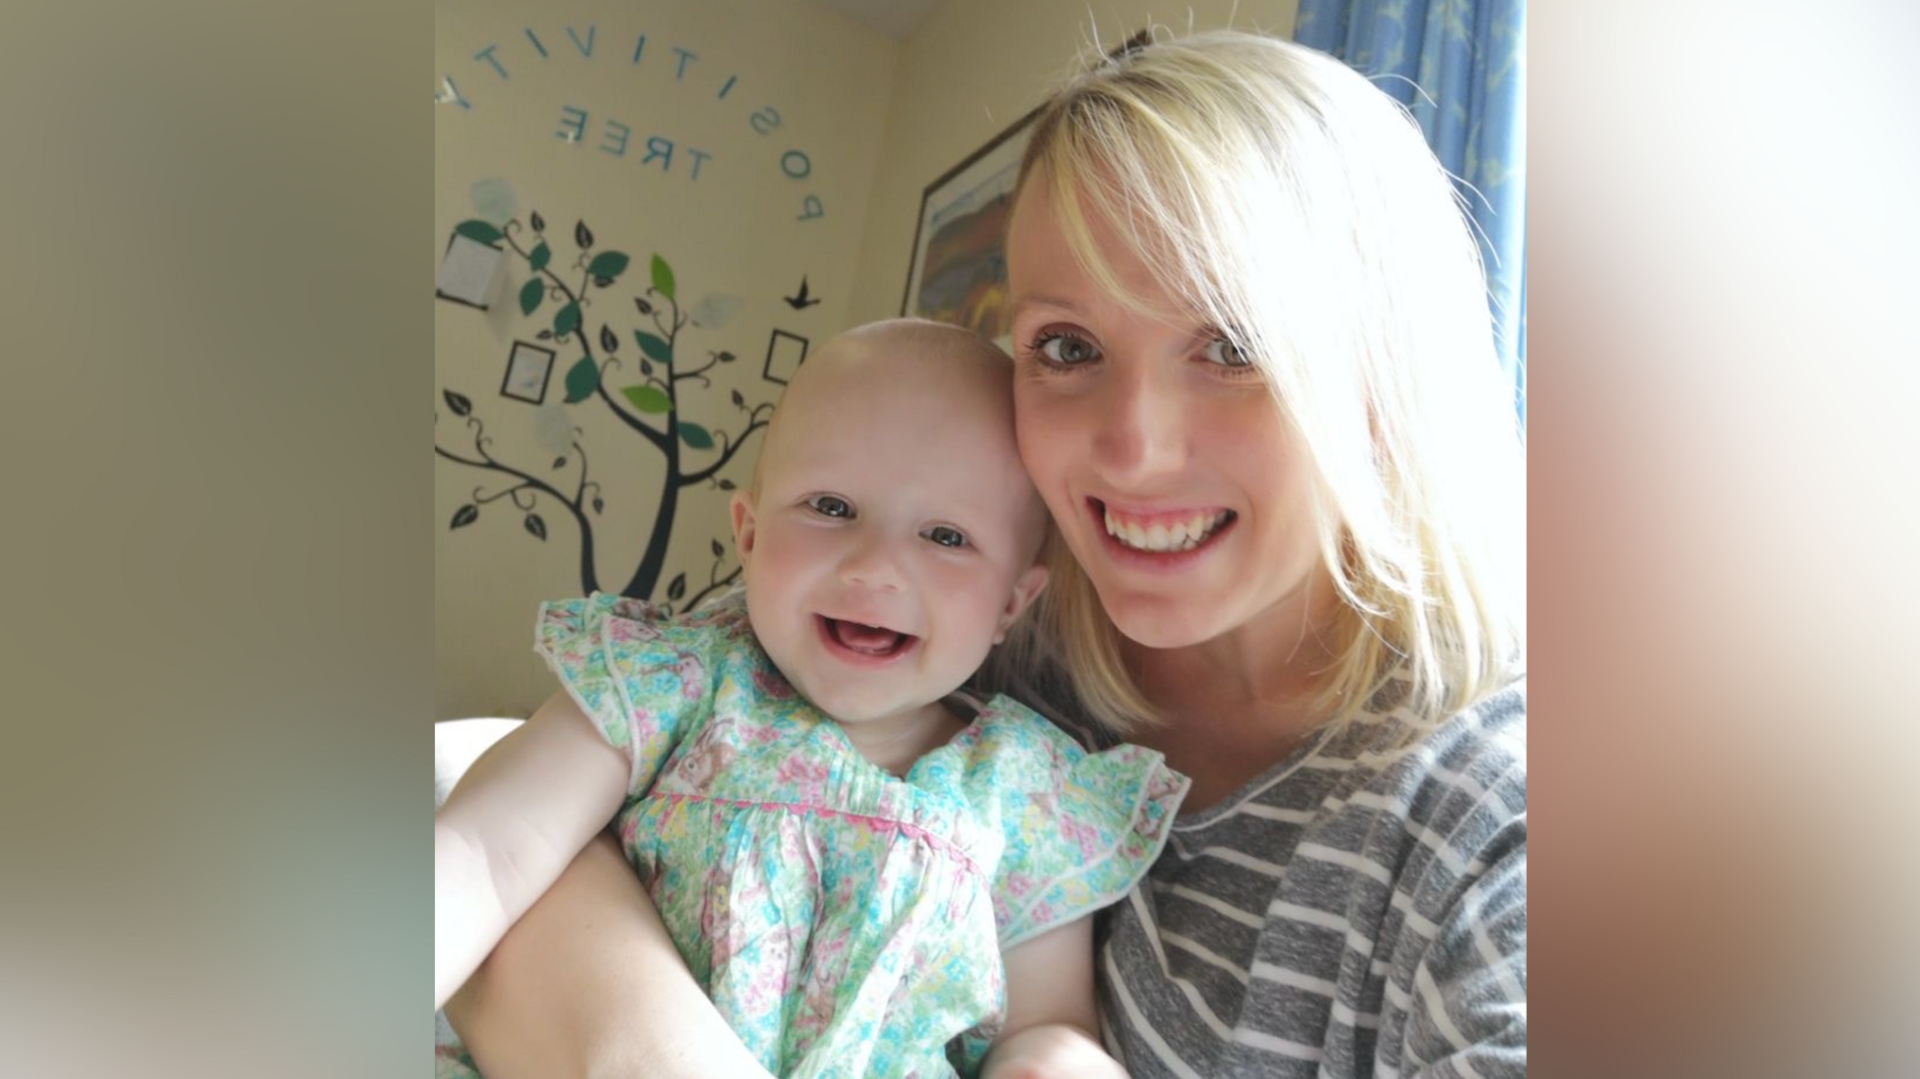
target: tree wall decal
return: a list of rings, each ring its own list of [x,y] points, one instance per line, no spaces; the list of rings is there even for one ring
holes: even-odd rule
[[[714,387],[706,371],[737,359],[731,350],[708,350],[705,363],[679,370],[676,358],[682,332],[694,321],[681,310],[673,269],[659,254],[652,255],[646,292],[632,298],[637,313],[652,326],[631,331],[638,350],[636,382],[609,390],[609,376],[624,366],[617,355],[622,337],[604,321],[595,340],[586,331],[594,290],[611,290],[630,267],[629,255],[612,249],[594,253],[595,237],[584,221],[577,222],[572,239],[579,253],[569,268],[580,271],[578,286],[571,286],[555,269],[545,221],[536,210],[524,228],[517,217],[500,227],[479,219],[460,222],[455,231],[484,244],[506,243],[533,273],[517,295],[521,314],[530,318],[549,304],[558,305],[538,338],[559,344],[577,340],[583,354],[564,373],[565,403],[571,407],[595,399],[664,456],[665,471],[648,542],[635,570],[618,591],[633,598],[650,599],[666,564],[680,492],[698,483],[733,491],[737,484],[721,475],[753,433],[766,427],[774,406],[770,401],[750,404],[738,389],[729,396],[745,422],[737,432],[714,430],[680,418],[683,385],[697,382],[704,391]],[[471,448],[458,453],[441,444],[436,410],[435,453],[460,465],[494,474],[498,489],[476,486],[471,500],[456,511],[448,525],[454,531],[477,522],[483,507],[506,498],[523,514],[523,530],[544,542],[549,528],[540,511],[543,498],[573,519],[579,538],[579,572],[583,592],[602,591],[595,558],[594,520],[605,509],[601,485],[592,479],[581,427],[573,427],[571,448],[553,461],[549,473],[569,472],[565,478],[542,479],[533,469],[499,459],[469,396],[443,388],[441,398],[472,438]],[[677,574],[667,586],[666,606],[687,609],[739,578],[738,564],[723,575],[728,547],[717,537],[708,544],[713,558],[708,581],[689,597],[686,573]],[[688,469],[681,458],[683,449],[711,451],[718,447],[719,457],[707,466]],[[521,245],[522,232],[535,241],[530,249]]]

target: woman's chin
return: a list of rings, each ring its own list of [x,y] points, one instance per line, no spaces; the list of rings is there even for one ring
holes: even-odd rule
[[[1153,596],[1133,594],[1110,595],[1101,592],[1101,601],[1117,630],[1130,641],[1143,647],[1157,649],[1182,648],[1209,640],[1224,629],[1218,616],[1203,610],[1190,598],[1175,596]]]

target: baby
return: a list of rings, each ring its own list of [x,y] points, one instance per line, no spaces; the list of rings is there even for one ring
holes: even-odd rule
[[[977,335],[934,323],[900,319],[853,329],[819,348],[793,379],[768,431],[751,488],[730,505],[745,596],[672,619],[638,601],[603,595],[543,605],[535,643],[565,689],[474,766],[435,818],[436,1008],[468,977],[507,930],[611,818],[686,963],[749,1050],[777,1076],[906,1077],[994,1074],[1122,1074],[1093,1041],[1091,913],[1123,897],[1158,855],[1187,781],[1138,746],[1089,755],[1037,714],[1001,696],[983,704],[956,694],[1044,588],[1046,512],[1020,465],[1013,436],[1010,361]]]

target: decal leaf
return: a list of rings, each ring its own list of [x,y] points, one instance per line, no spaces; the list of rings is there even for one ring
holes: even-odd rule
[[[669,300],[674,300],[675,280],[672,269],[664,259],[655,253],[651,263],[651,276],[654,289]]]
[[[469,398],[449,390],[443,392],[443,397],[450,409],[458,416],[465,417],[471,413],[472,404]]]
[[[541,280],[537,278],[527,280],[520,291],[519,302],[524,316],[531,316],[542,304],[545,294],[545,289]]]
[[[552,327],[556,335],[563,338],[572,332],[579,326],[581,319],[581,311],[577,303],[568,303],[556,313]]]
[[[615,279],[629,267],[629,256],[624,253],[616,251],[605,251],[594,257],[588,266],[588,274],[597,279]]]
[[[480,243],[491,246],[499,242],[503,235],[499,229],[490,223],[479,219],[471,219],[458,224],[455,231],[459,234]]]
[[[622,395],[641,412],[652,414],[663,414],[672,411],[672,402],[666,393],[654,386],[642,385],[622,388]]]
[[[531,213],[531,227],[537,233],[544,231],[545,223],[544,219],[537,210]]]
[[[710,433],[702,426],[689,422],[680,422],[678,426],[678,433],[683,442],[694,449],[709,450],[714,447],[714,441]]]
[[[617,336],[608,325],[604,324],[600,333],[600,343],[603,351],[610,354],[617,351],[619,342]]]
[[[669,586],[667,595],[670,601],[679,601],[685,594],[686,584],[685,574],[681,573],[675,576]]]
[[[593,246],[594,236],[582,220],[577,221],[574,237],[576,245],[583,249],[589,249]]]
[[[578,403],[592,396],[599,384],[599,370],[591,359],[583,357],[569,369],[566,378],[566,404]]]
[[[524,524],[526,531],[543,541],[547,538],[547,531],[543,519],[537,514],[530,513],[525,517]]]
[[[537,273],[545,269],[550,261],[552,252],[548,244],[542,242],[533,249],[529,256],[529,262],[532,270]]]
[[[658,336],[642,331],[635,331],[635,337],[641,349],[646,356],[664,365],[671,366],[672,360],[671,348],[667,342]]]
[[[477,520],[479,510],[477,506],[472,504],[468,504],[460,507],[454,515],[449,526],[450,530],[460,528],[470,524]]]

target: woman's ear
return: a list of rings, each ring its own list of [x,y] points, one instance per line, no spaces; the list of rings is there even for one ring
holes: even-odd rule
[[[1037,563],[1021,573],[1014,583],[1010,596],[997,621],[993,643],[998,644],[1003,642],[1008,629],[1042,592],[1049,578],[1049,569],[1045,563]]]
[[[753,506],[746,492],[735,493],[730,501],[731,523],[737,555],[743,567],[747,564],[754,547],[755,539],[755,520]]]

